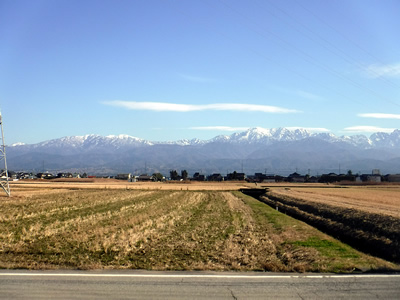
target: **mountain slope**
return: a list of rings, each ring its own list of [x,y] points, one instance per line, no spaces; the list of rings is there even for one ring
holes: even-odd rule
[[[11,170],[43,171],[43,164],[46,171],[83,171],[98,174],[112,174],[124,172],[143,173],[161,172],[167,175],[171,169],[187,169],[189,173],[202,172],[206,174],[215,172],[224,173],[242,170],[249,174],[266,171],[284,175],[297,171],[305,173],[310,169],[315,173],[346,171],[350,168],[354,171],[370,172],[374,168],[380,168],[387,173],[400,173],[400,130],[396,130],[391,133],[376,133],[368,137],[362,135],[338,137],[329,133],[312,133],[303,129],[290,130],[285,128],[267,129],[253,128],[243,132],[218,136],[205,142],[197,139],[169,142],[152,142],[126,135],[110,136],[89,135],[65,137],[30,145],[17,144],[7,148],[8,165]]]

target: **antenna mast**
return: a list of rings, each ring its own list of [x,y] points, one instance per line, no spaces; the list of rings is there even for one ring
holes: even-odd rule
[[[6,155],[4,138],[3,125],[1,111],[0,114],[0,119],[1,135],[2,141],[0,147],[0,161],[4,160],[4,171],[1,177],[0,178],[0,182],[1,188],[5,191],[8,196],[10,196],[10,190],[8,176],[7,164],[6,159]]]

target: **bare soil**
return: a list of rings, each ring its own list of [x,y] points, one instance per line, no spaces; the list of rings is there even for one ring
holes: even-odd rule
[[[389,215],[400,219],[400,185],[375,185],[373,186],[364,186],[328,187],[324,186],[304,187],[271,187],[271,194],[278,195],[287,196],[307,201],[323,204],[327,204],[340,207],[360,210],[369,213]]]

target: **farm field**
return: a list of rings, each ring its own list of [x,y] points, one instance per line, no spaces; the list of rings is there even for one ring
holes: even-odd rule
[[[375,186],[350,186],[342,187],[338,186],[328,187],[324,186],[306,187],[278,187],[270,186],[270,194],[273,195],[287,196],[311,202],[327,204],[344,208],[348,208],[360,210],[369,213],[374,213],[387,215],[400,218],[400,185],[379,185]]]
[[[399,263],[400,259],[400,185],[375,185],[374,186],[318,187],[271,187],[265,196],[261,197],[262,201],[296,218],[314,226],[323,231],[346,242],[355,247],[374,255]]]
[[[1,196],[0,227],[0,268],[57,269],[122,269],[127,268],[157,270],[208,270],[324,272],[344,272],[399,269],[397,265],[359,252],[308,225],[282,214],[262,203],[235,190],[248,185],[244,183],[220,184],[158,184],[142,185],[101,182],[92,183],[50,182],[16,182],[11,185],[12,197]]]
[[[45,180],[23,180],[11,182],[10,184],[15,193],[18,195],[24,192],[30,191],[34,193],[42,192],[47,190],[53,192],[58,189],[118,189],[141,190],[237,190],[241,188],[245,188],[250,186],[254,187],[254,184],[250,184],[246,182],[164,182],[130,182],[112,179],[56,179],[51,181]]]

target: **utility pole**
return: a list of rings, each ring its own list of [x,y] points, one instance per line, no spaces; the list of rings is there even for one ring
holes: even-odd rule
[[[1,176],[0,181],[1,188],[5,191],[8,196],[10,196],[10,190],[8,176],[7,164],[6,159],[6,155],[4,138],[3,125],[1,111],[0,114],[0,118],[1,136],[2,140],[0,148],[0,161],[4,160],[4,168],[5,176]]]

